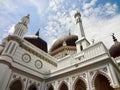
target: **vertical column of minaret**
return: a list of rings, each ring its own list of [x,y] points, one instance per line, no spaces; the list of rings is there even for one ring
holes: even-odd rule
[[[85,36],[85,35],[82,23],[81,14],[77,11],[74,16],[76,20],[77,30],[78,36],[78,40],[76,42],[77,52],[79,53],[80,52],[84,49],[89,46],[89,43]]]

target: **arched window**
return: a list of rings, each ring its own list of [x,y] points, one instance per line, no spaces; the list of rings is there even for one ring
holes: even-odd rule
[[[95,89],[98,90],[114,90],[110,85],[109,80],[104,76],[100,74],[99,73],[95,79],[94,86],[95,84]]]
[[[37,90],[37,89],[36,85],[32,85],[27,89],[30,90]]]
[[[86,90],[86,86],[83,80],[79,79],[78,79],[75,85],[74,90]]]
[[[51,84],[50,87],[49,86],[48,90],[54,90],[53,86]]]
[[[59,90],[68,90],[68,88],[66,84],[65,83],[61,83],[63,84],[61,85]]]
[[[17,80],[13,82],[10,86],[10,90],[22,90],[22,84],[20,80]]]

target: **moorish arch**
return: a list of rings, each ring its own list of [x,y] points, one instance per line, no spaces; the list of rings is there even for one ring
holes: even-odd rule
[[[74,83],[73,86],[73,90],[87,90],[86,81],[85,80],[81,78],[77,78]]]
[[[9,90],[23,90],[23,85],[21,81],[22,80],[17,79],[19,80],[14,80],[10,85]]]
[[[95,89],[96,90],[113,90],[115,89],[110,86],[111,82],[111,80],[109,76],[104,73],[100,72],[97,72],[94,76],[93,80],[92,81],[93,86]]]
[[[58,90],[68,90],[68,87],[66,82],[62,82],[60,85]]]
[[[29,86],[28,90],[37,90],[37,88],[35,84],[33,84]]]
[[[51,84],[48,88],[48,90],[54,90],[54,88]]]

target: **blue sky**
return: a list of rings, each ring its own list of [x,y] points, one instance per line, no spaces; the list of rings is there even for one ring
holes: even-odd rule
[[[91,42],[92,39],[95,39],[95,42],[103,41],[108,48],[113,44],[111,36],[113,32],[115,34],[119,41],[120,41],[120,0],[0,0],[0,41],[1,43],[2,39],[8,35],[13,33],[14,29],[14,25],[19,22],[22,17],[28,14],[30,14],[30,21],[28,33],[25,35],[32,35],[36,33],[39,28],[40,28],[40,37],[46,41],[48,43],[49,47],[50,48],[54,41],[61,37],[65,35],[68,35],[69,31],[70,30],[72,34],[77,34],[76,26],[74,16],[74,14],[76,11],[77,10],[81,12],[83,22],[83,26],[86,34],[87,39]]]

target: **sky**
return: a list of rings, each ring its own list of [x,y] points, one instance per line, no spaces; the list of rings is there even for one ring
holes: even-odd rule
[[[77,35],[77,31],[76,24],[74,16],[75,12],[78,11],[81,13],[81,17],[83,22],[83,26],[86,36],[86,37],[91,43],[93,39],[96,42],[102,41],[106,46],[108,49],[112,44],[113,46],[112,35],[113,32],[119,41],[120,41],[120,0],[0,0],[0,43],[1,43],[3,38],[4,38],[8,35],[13,33],[15,24],[17,24],[23,16],[25,16],[30,13],[30,23],[28,26],[28,31],[25,36],[30,35],[34,35],[38,30],[40,27],[40,37],[48,43],[48,47],[50,50],[50,48],[55,41],[61,37],[69,34],[69,30],[73,35]]]

